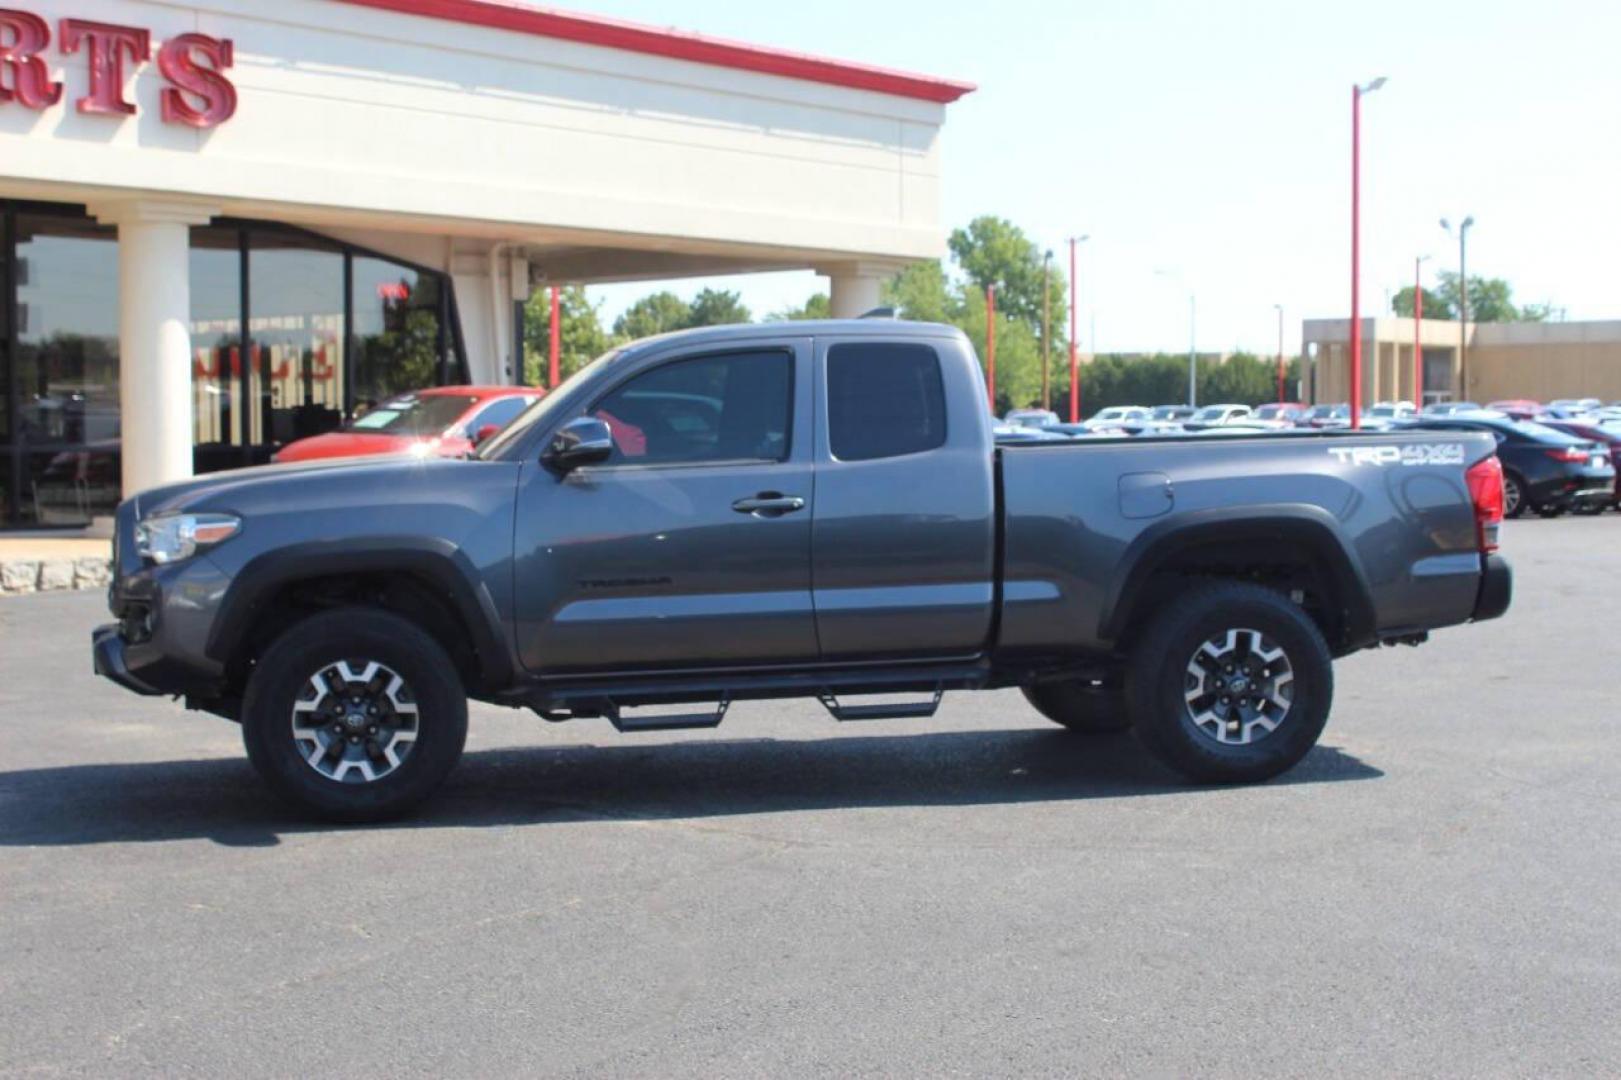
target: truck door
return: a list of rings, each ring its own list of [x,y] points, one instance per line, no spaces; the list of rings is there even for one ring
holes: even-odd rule
[[[810,591],[810,535],[813,510],[812,380],[810,342],[802,340],[658,353],[607,390],[584,411],[608,422],[616,445],[610,460],[558,477],[538,462],[524,467],[517,503],[515,569],[518,650],[527,668],[543,672],[616,671],[814,660],[818,653]]]
[[[995,493],[983,389],[974,377],[977,368],[952,338],[932,342],[819,338],[817,344],[816,504],[813,517],[812,558],[816,623],[824,659],[973,655],[988,643],[993,606]]]

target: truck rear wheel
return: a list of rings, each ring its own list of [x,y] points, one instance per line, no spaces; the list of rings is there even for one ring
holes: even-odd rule
[[[1267,779],[1293,766],[1314,746],[1326,723],[1332,698],[1332,656],[1320,630],[1304,610],[1273,590],[1240,582],[1214,582],[1193,587],[1154,618],[1136,644],[1126,677],[1126,698],[1138,739],[1157,759],[1193,781],[1208,783],[1252,782]]]
[[[431,636],[403,617],[367,608],[343,608],[311,616],[284,631],[262,655],[248,684],[242,711],[243,736],[249,758],[265,782],[279,795],[303,809],[326,819],[354,822],[380,820],[403,813],[427,797],[459,761],[467,730],[467,699],[451,659]]]
[[[1022,692],[1031,705],[1046,718],[1073,731],[1092,734],[1114,733],[1128,729],[1132,723],[1122,692],[1095,688],[1077,679],[1059,682],[1042,683],[1022,688]]]

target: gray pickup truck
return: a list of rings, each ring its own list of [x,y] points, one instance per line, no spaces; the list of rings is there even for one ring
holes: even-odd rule
[[[642,341],[598,359],[465,459],[367,458],[220,473],[130,497],[117,512],[112,623],[93,632],[95,670],[136,693],[184,695],[187,704],[241,722],[248,755],[271,788],[312,812],[347,821],[395,815],[425,798],[456,764],[465,740],[468,698],[533,710],[547,720],[602,716],[624,731],[717,725],[733,700],[813,696],[840,720],[931,715],[945,691],[1020,686],[1038,713],[1078,733],[1132,729],[1150,753],[1195,782],[1257,781],[1293,766],[1317,741],[1331,706],[1333,657],[1380,644],[1421,642],[1431,629],[1501,616],[1510,602],[1511,570],[1495,552],[1502,513],[1501,473],[1489,435],[1318,433],[1130,438],[995,447],[979,366],[968,341],[952,327],[867,319],[704,329]]]

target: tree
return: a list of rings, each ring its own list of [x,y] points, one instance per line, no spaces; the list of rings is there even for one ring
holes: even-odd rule
[[[1041,354],[1038,335],[1027,322],[1005,313],[998,308],[996,322],[996,400],[994,410],[997,415],[1005,414],[1008,410],[1040,404]],[[987,345],[987,307],[984,293],[966,284],[960,287],[960,314],[956,323],[968,336],[983,366],[988,366],[989,356]]]
[[[1522,310],[1514,305],[1511,286],[1505,279],[1471,276],[1468,280],[1468,319],[1474,322],[1503,322],[1544,321],[1552,311],[1551,305],[1530,305]],[[1458,274],[1453,271],[1443,271],[1438,274],[1439,284],[1437,291],[1450,310],[1455,313],[1462,308]]]
[[[674,293],[666,290],[654,293],[637,300],[616,319],[613,325],[613,333],[619,338],[636,339],[690,327],[691,308]]]
[[[1423,290],[1423,315],[1425,319],[1451,320],[1456,318],[1455,308],[1439,294],[1427,288]],[[1414,302],[1415,290],[1413,286],[1406,286],[1397,292],[1392,299],[1392,309],[1397,316],[1412,318],[1414,314]]]
[[[798,307],[790,307],[774,312],[770,318],[774,321],[793,321],[827,319],[831,316],[830,297],[824,293],[817,293],[808,298],[804,304]]]
[[[954,258],[969,282],[981,292],[993,284],[997,289],[999,310],[1004,310],[1011,316],[1039,327],[1043,312],[1043,251],[1016,226],[1004,219],[992,216],[981,216],[951,234],[948,244]],[[1050,283],[1054,310],[1062,310],[1064,279],[1055,266]]]
[[[740,294],[734,291],[704,288],[693,300],[689,306],[688,327],[710,326],[751,322],[752,317],[748,308],[741,303]]]
[[[960,296],[953,289],[940,262],[935,260],[912,264],[881,286],[881,297],[886,305],[894,307],[899,317],[905,320],[944,323],[955,323],[960,316]]]
[[[562,289],[560,300],[560,374],[566,378],[608,350],[613,344],[600,322],[600,302],[594,303],[588,300],[584,285],[570,285]],[[534,290],[524,308],[524,360],[525,382],[530,385],[545,385],[549,361],[549,289]]]

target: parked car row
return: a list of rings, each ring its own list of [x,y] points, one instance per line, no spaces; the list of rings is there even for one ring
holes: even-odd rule
[[[1568,512],[1596,515],[1611,506],[1621,510],[1621,494],[1615,464],[1621,454],[1621,409],[1587,399],[1552,402],[1493,402],[1491,409],[1472,402],[1433,403],[1420,410],[1408,401],[1380,402],[1362,411],[1361,428],[1365,431],[1446,431],[1486,433],[1495,437],[1504,474],[1505,511],[1510,518],[1533,512],[1549,518]],[[1146,436],[1272,435],[1296,431],[1350,429],[1350,407],[1346,404],[1273,403],[1253,409],[1243,405],[1217,404],[1201,408],[1116,406],[1101,410],[1085,423],[1067,424],[1043,409],[1010,412],[996,428],[996,439],[1003,444]],[[1182,415],[1159,417],[1160,410],[1176,409]]]

